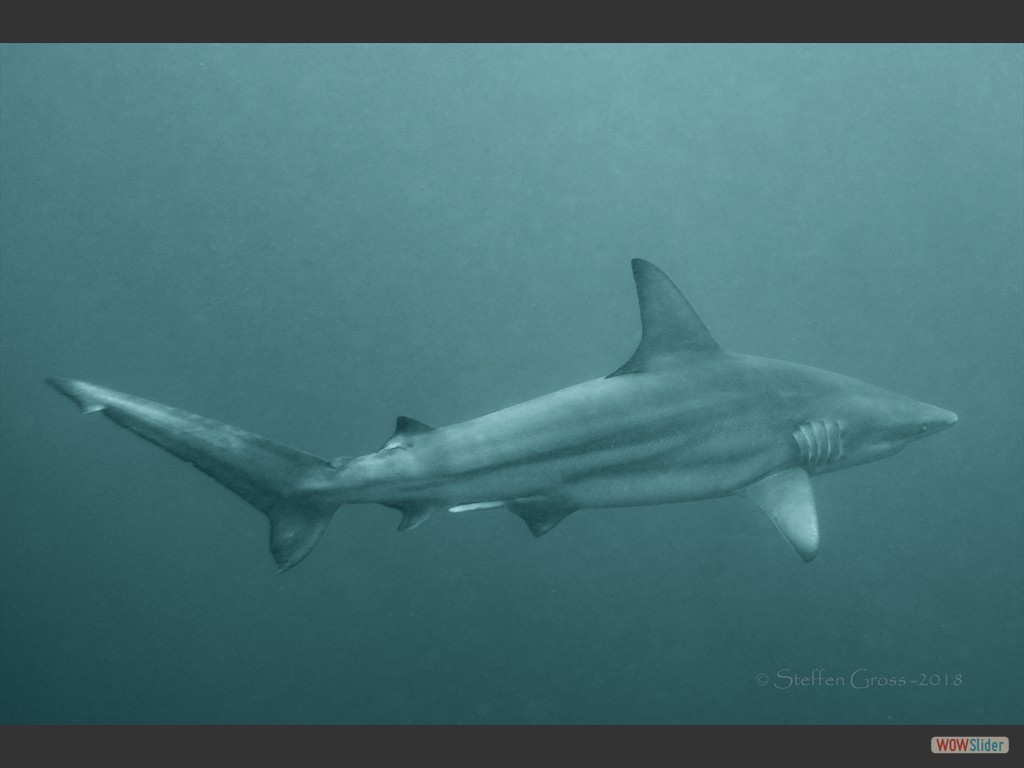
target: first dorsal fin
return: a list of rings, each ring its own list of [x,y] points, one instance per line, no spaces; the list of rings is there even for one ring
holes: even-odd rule
[[[670,279],[656,266],[645,260],[637,258],[631,261],[638,297],[642,327],[641,341],[633,355],[627,362],[608,377],[652,370],[678,359],[680,353],[718,351],[720,347],[689,303]]]

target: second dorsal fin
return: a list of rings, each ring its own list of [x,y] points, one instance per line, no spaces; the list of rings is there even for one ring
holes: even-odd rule
[[[424,423],[405,416],[399,416],[396,420],[396,425],[394,437],[402,435],[410,435],[433,431],[434,428]]]
[[[631,373],[644,372],[671,364],[687,353],[716,351],[721,348],[689,303],[671,280],[656,266],[642,259],[632,259],[632,268],[637,291],[642,327],[641,341],[632,357],[608,377]]]
[[[436,429],[426,424],[405,416],[399,416],[396,420],[396,424],[395,429],[392,435],[379,450],[382,450],[406,446],[410,443],[413,436],[430,432]]]

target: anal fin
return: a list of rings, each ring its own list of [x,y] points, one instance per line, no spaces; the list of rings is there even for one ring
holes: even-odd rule
[[[437,507],[426,505],[420,505],[416,506],[408,505],[410,506],[392,507],[399,510],[403,516],[397,528],[397,532],[402,532],[416,528],[425,522],[436,511]]]
[[[812,561],[818,552],[819,538],[817,515],[809,476],[803,468],[793,467],[765,477],[758,481],[734,492],[749,499],[766,512],[778,529],[805,562]]]

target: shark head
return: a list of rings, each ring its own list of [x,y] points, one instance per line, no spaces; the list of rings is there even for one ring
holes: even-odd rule
[[[869,398],[868,408],[861,407],[860,418],[853,421],[850,438],[851,448],[855,455],[861,455],[864,461],[870,461],[897,453],[910,443],[923,437],[937,433],[954,425],[959,418],[953,412],[903,396],[888,392]]]
[[[801,463],[814,474],[851,467],[891,456],[918,439],[941,432],[957,423],[958,417],[953,412],[857,381],[857,387],[847,386],[841,396],[831,398],[826,411],[829,416],[810,420],[800,425],[792,432],[800,451]]]

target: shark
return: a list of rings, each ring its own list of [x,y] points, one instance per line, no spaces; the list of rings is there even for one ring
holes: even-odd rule
[[[51,377],[45,380],[87,413],[96,412],[203,471],[269,518],[270,550],[280,573],[295,567],[316,546],[336,511],[344,505],[375,503],[400,511],[399,532],[414,529],[437,512],[466,513],[503,509],[520,517],[535,537],[543,536],[578,509],[655,506],[736,495],[764,511],[803,561],[812,562],[820,547],[818,518],[810,477],[889,457],[920,438],[945,430],[957,422],[957,414],[840,374],[800,364],[727,351],[718,344],[685,297],[665,273],[646,259],[631,260],[641,319],[640,341],[631,357],[612,373],[464,422],[436,428],[409,417],[398,416],[393,434],[372,454],[326,459],[190,412],[80,380]]]

